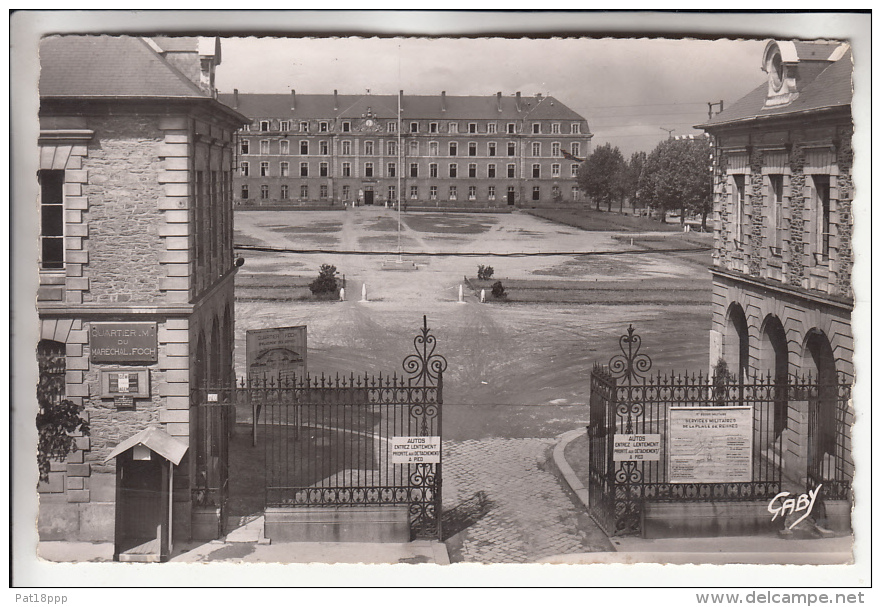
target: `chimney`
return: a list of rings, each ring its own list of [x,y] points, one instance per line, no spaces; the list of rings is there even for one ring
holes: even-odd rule
[[[539,103],[542,101],[542,94],[540,93],[536,93],[536,98]]]
[[[334,89],[334,110],[337,111],[339,106],[338,101],[338,93],[337,89]]]
[[[445,91],[441,91],[441,111],[444,112],[446,111],[446,104]]]
[[[293,112],[296,108],[296,99],[295,90],[291,88],[291,109]]]
[[[517,91],[516,94],[516,100],[515,98],[517,112],[518,111],[519,113],[521,110],[521,95],[520,91]]]
[[[239,93],[237,88],[235,88],[234,91],[234,104],[233,109],[238,109],[239,105],[239,98],[238,93]]]
[[[404,92],[403,90],[399,90],[399,107],[402,112],[404,108]]]
[[[502,92],[500,91],[498,92],[497,93],[497,108],[498,112],[502,112]]]

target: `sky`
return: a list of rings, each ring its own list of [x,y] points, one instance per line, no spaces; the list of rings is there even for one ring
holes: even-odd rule
[[[766,80],[760,64],[766,40],[725,40],[605,38],[478,38],[356,37],[310,38],[232,37],[222,39],[222,64],[217,68],[216,85],[221,92],[262,93],[331,93],[335,88],[341,94],[394,94],[399,90],[415,95],[495,95],[498,90],[508,97],[519,91],[524,95],[551,95],[587,119],[593,137],[593,147],[609,142],[628,157],[635,151],[649,151],[669,135],[699,134],[692,126],[708,119],[708,102],[732,104]]]

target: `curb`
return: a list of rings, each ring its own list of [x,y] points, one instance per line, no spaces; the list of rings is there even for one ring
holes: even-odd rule
[[[586,509],[589,508],[589,496],[588,491],[584,486],[571,467],[565,459],[564,452],[567,445],[577,438],[584,435],[587,429],[577,429],[566,432],[558,437],[558,442],[553,451],[553,456],[554,462],[569,487],[575,494]]]

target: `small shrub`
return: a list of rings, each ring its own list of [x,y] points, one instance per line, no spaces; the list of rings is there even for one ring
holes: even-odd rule
[[[479,280],[488,280],[492,278],[494,271],[494,267],[490,266],[479,265],[477,275]]]
[[[335,266],[327,264],[322,264],[319,269],[319,274],[317,278],[310,283],[309,287],[312,294],[317,296],[331,294],[335,293],[338,287],[337,277],[337,270]]]
[[[506,297],[506,292],[504,287],[500,281],[496,281],[491,288],[491,293],[494,298],[501,299]]]

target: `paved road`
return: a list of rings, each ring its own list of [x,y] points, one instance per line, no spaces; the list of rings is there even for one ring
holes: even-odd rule
[[[530,563],[553,555],[614,550],[605,536],[570,499],[548,461],[549,451],[556,442],[551,438],[491,439],[444,442],[444,533],[452,562],[499,563]]]

